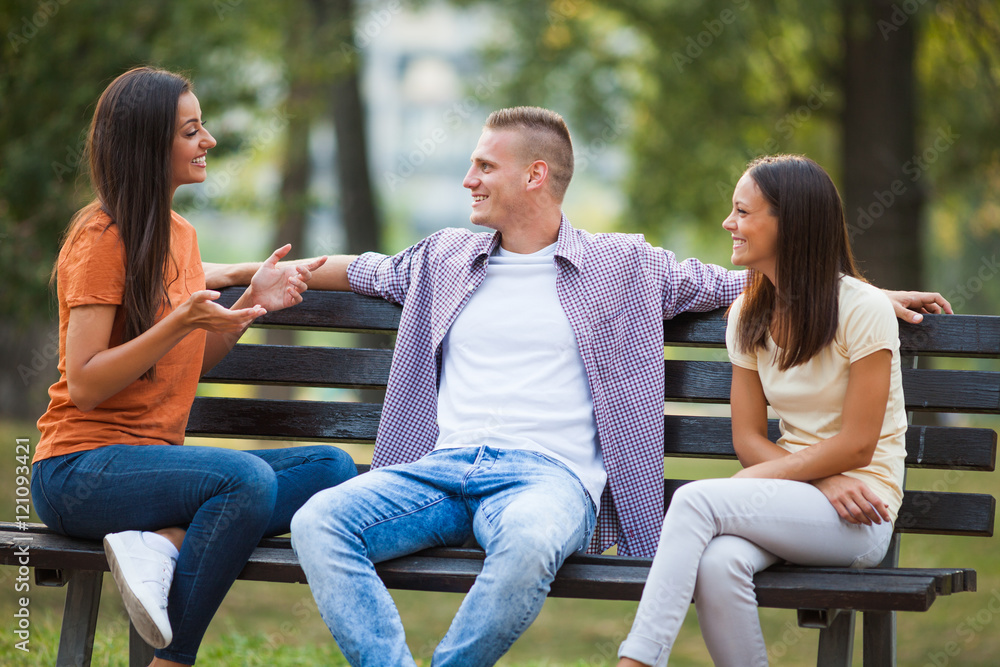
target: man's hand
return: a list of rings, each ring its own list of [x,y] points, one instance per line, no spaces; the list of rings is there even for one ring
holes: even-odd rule
[[[326,256],[300,262],[290,262],[279,265],[279,261],[290,251],[291,245],[287,244],[275,251],[260,267],[253,276],[250,283],[250,290],[253,304],[261,306],[271,313],[297,304],[303,300],[301,294],[307,289],[307,283],[312,277],[312,272],[322,266],[327,260]]]
[[[891,519],[886,504],[873,493],[865,483],[855,478],[840,474],[811,482],[824,494],[834,507],[842,519],[851,523],[869,525],[873,523],[880,524]]]
[[[909,291],[895,291],[883,290],[892,303],[897,317],[902,320],[914,323],[921,322],[925,313],[937,314],[941,313],[954,314],[950,304],[940,293]]]

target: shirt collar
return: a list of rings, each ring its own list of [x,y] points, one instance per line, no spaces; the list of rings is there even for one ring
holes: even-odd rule
[[[570,223],[563,212],[561,219],[558,235],[555,257],[560,257],[566,260],[575,267],[579,268],[583,262],[584,247],[580,235]]]
[[[584,249],[579,235],[562,212],[559,228],[555,256],[568,260],[573,266],[578,267],[582,262]],[[471,258],[472,256],[471,266],[486,262],[489,256],[495,253],[496,249],[500,245],[501,236],[500,232],[495,232],[491,235],[481,234],[477,239],[472,249]]]

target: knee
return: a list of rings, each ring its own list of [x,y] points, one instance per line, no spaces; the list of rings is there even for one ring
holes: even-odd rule
[[[338,495],[334,489],[326,489],[315,494],[300,508],[296,511],[291,520],[291,532],[293,545],[297,538],[307,538],[321,531],[330,532],[335,532],[334,527],[340,514],[337,508],[338,502]]]
[[[713,540],[704,551],[698,567],[695,597],[711,599],[725,598],[742,589],[751,588],[755,565],[724,547],[724,540]]]
[[[348,453],[339,448],[331,446],[316,446],[315,462],[320,463],[321,473],[320,471],[322,488],[327,488],[335,486],[357,475],[357,465]]]
[[[220,465],[223,477],[220,492],[231,496],[237,507],[241,508],[248,513],[257,513],[261,521],[267,522],[273,512],[277,494],[277,480],[274,470],[265,462],[257,457],[237,452],[240,456],[228,465]]]
[[[574,529],[566,520],[540,520],[538,515],[526,517],[524,521],[518,521],[516,517],[504,516],[504,525],[494,538],[494,549],[489,550],[499,558],[511,563],[511,574],[530,580],[553,578],[564,560],[578,549],[583,538],[583,529]]]

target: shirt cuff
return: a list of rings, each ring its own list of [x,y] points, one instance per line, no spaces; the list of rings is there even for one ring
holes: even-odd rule
[[[360,255],[349,264],[347,271],[349,284],[353,292],[368,296],[379,297],[382,295],[376,290],[377,283],[376,279],[378,268],[381,262],[386,259],[386,255],[373,252],[367,252]]]

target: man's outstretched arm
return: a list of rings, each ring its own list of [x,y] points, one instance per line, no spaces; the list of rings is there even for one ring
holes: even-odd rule
[[[328,256],[326,263],[317,267],[322,258],[316,258],[281,262],[277,265],[290,274],[296,274],[312,289],[344,291],[351,291],[347,275],[347,268],[356,257],[352,255]],[[228,264],[203,263],[207,289],[219,289],[234,285],[247,285],[260,266],[261,262],[246,262],[248,263]]]

